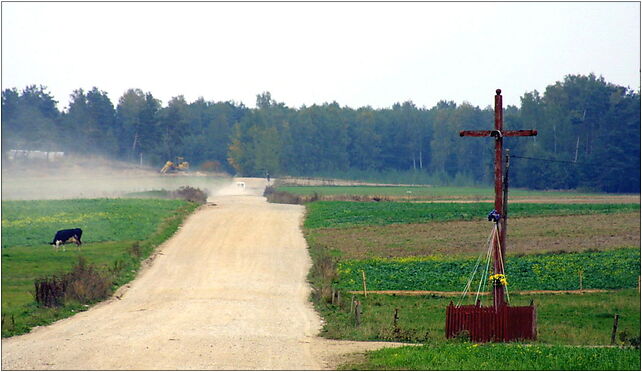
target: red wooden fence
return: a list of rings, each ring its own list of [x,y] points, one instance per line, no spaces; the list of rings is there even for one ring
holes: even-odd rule
[[[526,339],[535,340],[537,335],[536,330],[536,309],[534,305],[513,307],[509,306],[501,306],[496,310],[493,306],[488,307],[473,305],[466,305],[457,307],[451,302],[446,310],[446,338],[453,338],[463,331],[468,331],[471,341],[478,342],[505,342]]]

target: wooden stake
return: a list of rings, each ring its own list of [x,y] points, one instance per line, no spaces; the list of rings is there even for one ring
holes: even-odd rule
[[[397,328],[399,316],[398,315],[398,308],[395,308],[394,312],[393,323],[394,328]]]
[[[614,345],[615,343],[615,339],[617,331],[618,326],[619,316],[618,314],[615,314],[614,319],[613,327],[611,337],[611,345]]]
[[[354,313],[355,317],[355,325],[358,326],[360,325],[361,321],[361,302],[359,301],[355,301],[355,309]]]
[[[362,270],[362,277],[363,283],[364,297],[367,297],[367,293],[366,280],[366,276],[365,271]]]
[[[351,300],[350,314],[351,313],[352,313],[354,309],[355,297],[355,296],[353,293]]]
[[[583,276],[583,272],[581,269],[579,272],[579,289],[582,290],[583,288],[583,281],[582,283]]]

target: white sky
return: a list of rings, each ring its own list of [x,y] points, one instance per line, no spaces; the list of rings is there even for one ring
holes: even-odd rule
[[[190,102],[201,96],[212,101],[233,100],[254,108],[256,94],[269,90],[274,99],[291,107],[334,101],[354,108],[369,105],[375,108],[389,107],[396,102],[411,100],[418,106],[432,107],[440,100],[467,101],[482,108],[492,104],[495,88],[503,89],[505,104],[520,105],[519,99],[526,91],[543,90],[568,74],[588,74],[592,72],[610,82],[638,90],[640,86],[640,3],[617,3],[10,3],[2,2],[2,88],[23,88],[29,84],[45,85],[63,109],[74,89],[96,87],[107,92],[114,105],[128,88],[137,88],[150,92],[165,105],[171,97],[181,94]]]

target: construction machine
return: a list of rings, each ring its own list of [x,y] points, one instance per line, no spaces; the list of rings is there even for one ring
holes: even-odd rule
[[[172,173],[189,170],[189,164],[186,160],[185,162],[183,157],[176,157],[176,162],[168,161],[166,163],[160,171],[161,174]]]

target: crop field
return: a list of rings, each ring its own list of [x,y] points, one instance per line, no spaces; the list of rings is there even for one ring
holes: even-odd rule
[[[423,343],[428,346],[388,350],[368,353],[364,359],[342,367],[348,369],[514,369],[518,370],[541,369],[640,369],[639,351],[588,347],[609,344],[614,314],[620,315],[617,345],[632,345],[639,341],[640,315],[640,204],[634,198],[608,200],[612,196],[563,193],[524,193],[521,203],[510,203],[506,271],[511,304],[519,306],[535,301],[538,317],[538,338],[528,350],[523,344],[477,345],[460,341],[447,341],[444,336],[445,309],[449,302],[460,300],[447,294],[410,296],[348,293],[361,293],[364,273],[368,290],[447,291],[461,293],[475,265],[478,255],[487,248],[486,242],[493,225],[485,219],[493,204],[485,202],[440,202],[424,203],[408,202],[408,195],[397,195],[392,202],[368,202],[320,200],[306,204],[307,213],[303,228],[314,264],[310,279],[316,289],[316,307],[325,320],[322,336],[335,339],[403,341]],[[517,294],[521,290],[576,290],[580,288],[580,274],[583,289],[607,290],[599,293],[537,294]],[[371,195],[395,194],[399,189],[353,187],[356,192]],[[352,187],[340,188],[311,187],[297,192],[348,192]],[[351,299],[360,300],[362,308],[361,324],[356,327]],[[467,347],[482,351],[471,356],[472,364],[460,365]],[[473,291],[480,282],[487,285],[485,266],[478,270]],[[444,189],[443,200],[467,199],[472,195],[450,194]],[[330,300],[330,288],[341,293],[340,299]],[[488,357],[491,348],[501,356],[494,360]],[[481,303],[488,304],[491,299],[485,294]],[[519,199],[519,192],[511,192],[511,198]],[[464,298],[464,303],[473,303],[474,297]]]
[[[615,250],[575,253],[547,254],[507,257],[506,262],[506,273],[509,291],[532,290],[572,290],[579,289],[579,272],[583,273],[583,289],[617,289],[637,287],[640,273],[640,250],[633,248]],[[338,271],[339,277],[337,288],[348,290],[360,290],[362,286],[362,270],[367,276],[367,286],[369,290],[418,290],[441,291],[462,291],[476,263],[475,259],[453,259],[441,256],[425,256],[390,259],[348,260],[339,262]]]
[[[378,196],[400,201],[429,201],[448,200],[469,201],[494,200],[494,187],[454,187],[432,186],[278,186],[277,190],[297,195],[342,196]],[[609,195],[594,193],[588,193],[564,191],[538,191],[519,189],[511,189],[510,194],[511,199],[516,201],[525,199],[532,200],[566,200],[571,199],[581,202],[590,203],[592,199],[607,200],[611,203],[625,202],[626,203],[639,202],[639,195]]]
[[[307,205],[308,213],[304,226],[309,229],[322,228],[347,227],[370,225],[384,225],[435,222],[484,220],[493,207],[492,203],[473,203],[469,204],[453,203],[415,203],[385,202],[381,203],[365,202],[319,201]],[[639,211],[640,204],[549,204],[518,203],[510,205],[509,217],[560,216],[606,214]]]
[[[385,258],[440,255],[450,257],[470,258],[478,255],[480,250],[486,250],[485,242],[492,228],[492,223],[487,221],[451,221],[447,222],[398,224],[379,226],[359,226],[351,227],[307,229],[307,237],[310,242],[319,245],[329,247],[342,259],[362,260],[378,257]],[[582,252],[588,250],[604,250],[640,246],[640,213],[636,211],[623,213],[563,216],[511,218],[509,222],[508,242],[510,246],[508,256],[562,251],[569,252]]]
[[[3,337],[27,332],[32,326],[45,324],[85,309],[87,304],[71,303],[61,308],[48,308],[38,307],[34,300],[34,279],[66,273],[82,255],[90,264],[113,276],[113,287],[117,287],[133,279],[142,259],[148,256],[154,248],[174,233],[183,219],[196,208],[196,204],[177,200],[129,199],[73,199],[69,200],[25,201],[3,201],[2,206],[2,331]],[[58,229],[77,227],[83,228],[83,244],[79,249],[73,244],[67,245],[65,251],[56,251],[48,244]]]

